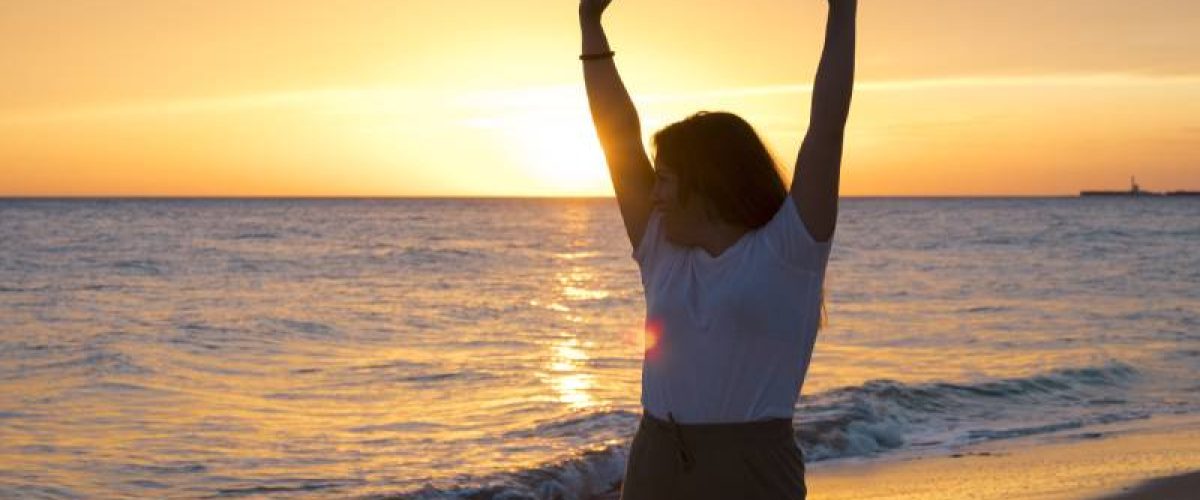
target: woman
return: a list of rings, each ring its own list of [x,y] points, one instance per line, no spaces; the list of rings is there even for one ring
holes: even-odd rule
[[[654,134],[654,168],[642,146],[639,117],[617,71],[600,19],[611,0],[580,0],[579,13],[583,39],[583,69],[591,113],[609,167],[621,213],[644,284],[647,307],[647,348],[643,362],[642,419],[631,446],[622,493],[622,499],[805,498],[803,455],[795,442],[791,420],[812,353],[821,309],[821,290],[836,220],[839,171],[853,79],[856,0],[830,0],[825,43],[814,87],[810,124],[799,153],[792,188],[788,192],[761,140],[746,122],[729,113],[699,113]]]

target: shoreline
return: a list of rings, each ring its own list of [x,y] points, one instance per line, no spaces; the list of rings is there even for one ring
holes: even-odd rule
[[[1200,471],[1154,479],[1141,483],[1131,488],[1124,488],[1122,492],[1101,498],[1096,500],[1153,500],[1164,499],[1168,500],[1179,499],[1195,498],[1196,492],[1200,490]]]
[[[1193,498],[1179,495],[1196,490],[1184,489],[1200,470],[1200,418],[1188,415],[1165,415],[1129,422],[1092,426],[1087,429],[980,443],[940,454],[854,463],[816,463],[807,472],[810,500],[873,499],[1002,499],[1017,498],[1047,500],[1115,500]],[[1154,497],[1120,495],[1138,495],[1146,487],[1156,487]]]
[[[1163,415],[1135,421],[1092,426],[1058,433],[985,442],[937,452],[897,452],[881,458],[856,458],[817,462],[809,465],[805,475],[809,500],[852,500],[865,499],[910,500],[1009,499],[1054,500],[1167,500],[1193,498],[1200,485],[1200,417],[1192,415]],[[617,500],[619,491],[610,490],[595,500]]]

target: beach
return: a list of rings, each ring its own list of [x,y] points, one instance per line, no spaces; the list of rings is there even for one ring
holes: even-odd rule
[[[1057,435],[988,442],[941,455],[892,460],[879,463],[821,463],[809,468],[807,477],[811,500],[870,499],[902,500],[907,499],[1035,499],[1039,500],[1100,499],[1110,500],[1142,498],[1171,499],[1195,498],[1195,489],[1180,488],[1189,480],[1179,479],[1170,482],[1171,489],[1155,490],[1156,495],[1130,494],[1147,480],[1190,473],[1191,485],[1196,483],[1195,473],[1200,470],[1200,421],[1191,416],[1157,416],[1144,420],[1092,427],[1085,432],[1067,432]]]
[[[1195,493],[1200,486],[1200,471],[1190,473],[1151,480],[1139,485],[1131,490],[1127,488],[1121,493],[1109,496],[1102,500],[1129,500],[1180,499],[1195,498]]]
[[[1200,484],[1200,421],[1194,417],[1162,416],[1135,422],[1098,426],[1085,432],[1067,432],[1057,435],[994,441],[934,455],[829,461],[809,465],[806,476],[810,500],[913,500],[1012,499],[1045,500],[1154,500],[1193,499]],[[599,496],[595,500],[617,500],[620,492],[613,490]]]

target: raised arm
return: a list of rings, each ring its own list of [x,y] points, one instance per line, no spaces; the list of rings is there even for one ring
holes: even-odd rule
[[[612,57],[583,60],[584,79],[593,122],[605,155],[623,220],[630,240],[635,250],[640,243],[652,207],[651,196],[654,180],[654,174],[641,140],[641,126],[635,107],[619,75]],[[610,48],[601,23],[602,14],[612,0],[580,0],[579,17],[582,34],[582,54],[593,55],[609,53]]]
[[[816,241],[828,241],[833,235],[836,225],[839,181],[844,132],[850,106],[854,76],[855,33],[857,0],[828,0],[829,9],[824,46],[814,85],[809,127],[798,156],[791,192],[802,219]]]

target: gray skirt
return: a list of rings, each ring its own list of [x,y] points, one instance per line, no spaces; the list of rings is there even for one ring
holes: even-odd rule
[[[805,499],[807,491],[804,479],[805,470],[802,453],[795,442],[791,420],[783,419],[727,424],[675,424],[673,417],[665,421],[644,413],[631,446],[621,493],[621,500],[716,499]]]

